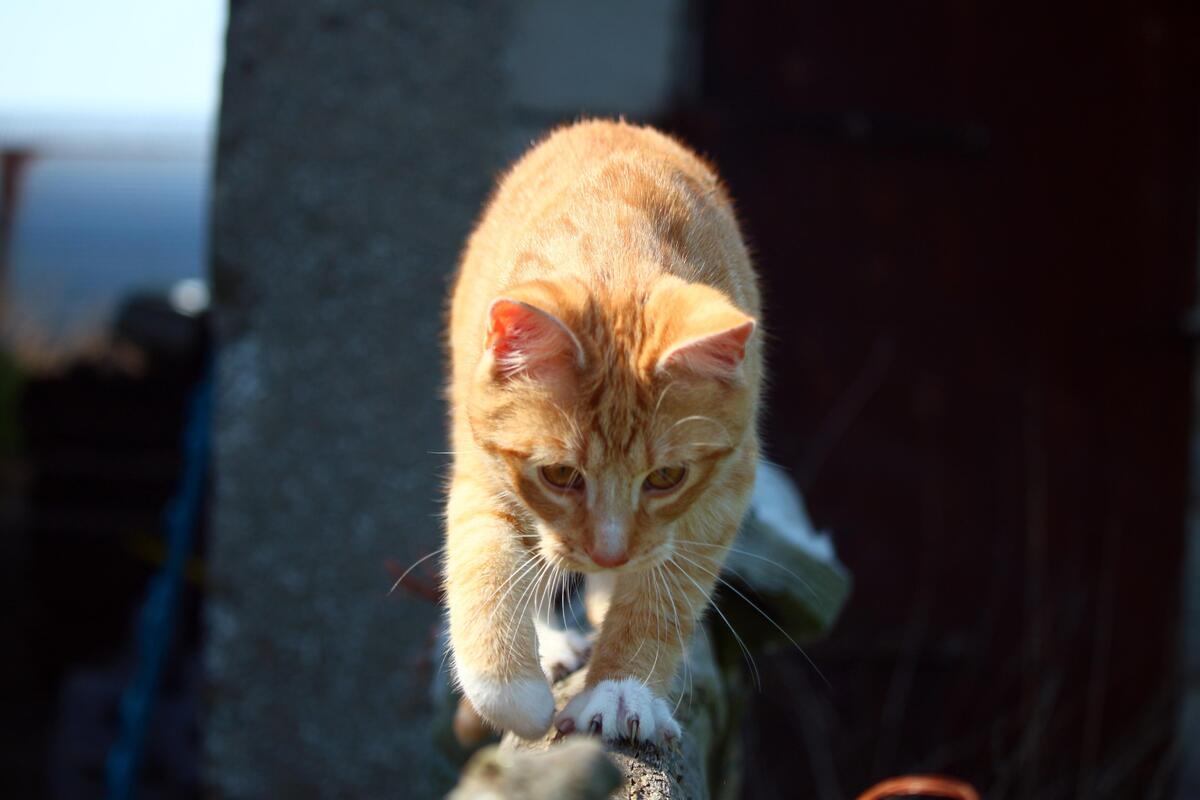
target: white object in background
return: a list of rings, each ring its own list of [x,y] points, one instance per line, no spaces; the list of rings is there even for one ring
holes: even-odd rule
[[[761,460],[757,466],[756,481],[751,501],[751,510],[760,522],[770,527],[789,544],[826,563],[836,563],[837,560],[832,541],[828,534],[816,530],[811,523],[798,490],[787,475],[780,468]]]

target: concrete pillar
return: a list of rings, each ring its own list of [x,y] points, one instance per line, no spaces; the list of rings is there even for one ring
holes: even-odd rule
[[[207,777],[217,797],[437,797],[453,784],[453,770],[436,756],[429,732],[429,637],[438,610],[408,596],[385,597],[392,581],[384,560],[410,561],[440,546],[439,502],[445,444],[441,338],[443,299],[459,250],[504,158],[501,43],[509,22],[506,4],[261,1],[231,6],[216,180],[213,272],[219,339],[217,474],[208,611],[209,712],[206,721]]]
[[[406,595],[385,597],[391,582],[384,561],[407,564],[441,545],[439,510],[445,446],[441,335],[444,297],[460,248],[499,170],[550,123],[582,113],[626,113],[644,120],[676,92],[681,0],[652,3],[495,3],[262,0],[231,5],[218,152],[212,261],[219,346],[214,535],[209,560],[207,778],[216,797],[440,797],[454,781],[453,768],[436,751],[430,729],[430,635],[438,610]]]

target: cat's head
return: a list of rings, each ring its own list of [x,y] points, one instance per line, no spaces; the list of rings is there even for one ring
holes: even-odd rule
[[[468,414],[476,442],[489,453],[495,481],[536,518],[540,548],[556,563],[571,570],[639,569],[670,556],[674,524],[719,478],[721,465],[753,435],[758,369],[756,321],[711,287],[665,277],[643,289],[598,293],[573,280],[535,282],[522,285],[491,302],[485,326],[486,343],[470,395]]]

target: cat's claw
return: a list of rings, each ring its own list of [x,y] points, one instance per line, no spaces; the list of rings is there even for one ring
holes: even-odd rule
[[[628,739],[637,742],[651,742],[670,741],[680,736],[680,728],[665,700],[655,696],[642,682],[633,679],[603,681],[577,694],[556,717],[555,726],[561,736],[583,729],[593,735],[600,735],[606,740]]]
[[[589,640],[584,634],[574,630],[562,630],[540,625],[538,630],[540,661],[543,671],[551,682],[555,682],[571,674],[583,666],[590,655],[591,647]]]

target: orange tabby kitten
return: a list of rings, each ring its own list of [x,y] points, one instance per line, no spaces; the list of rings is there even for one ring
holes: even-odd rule
[[[462,691],[486,721],[527,738],[541,736],[553,722],[561,732],[589,730],[610,738],[657,741],[680,733],[665,698],[749,501],[757,453],[756,414],[763,371],[757,282],[728,198],[712,170],[689,150],[656,131],[619,122],[589,121],[559,129],[524,156],[503,179],[467,246],[453,293],[450,324],[453,469],[448,498],[446,584],[455,672]],[[555,710],[543,663],[563,651],[562,634],[538,622],[565,574],[587,574],[589,615],[598,628],[583,690],[552,720]]]

